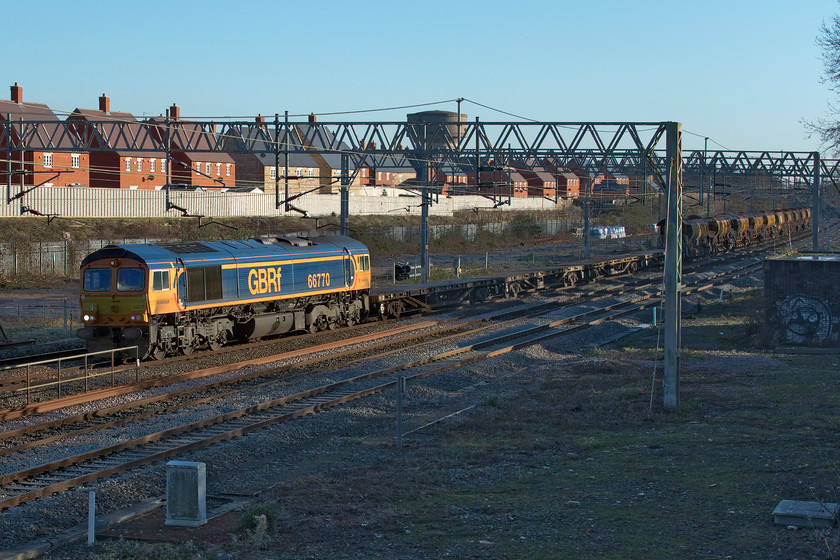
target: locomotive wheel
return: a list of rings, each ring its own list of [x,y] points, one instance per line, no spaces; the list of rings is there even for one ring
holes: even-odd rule
[[[167,353],[166,348],[160,345],[155,345],[150,352],[150,356],[155,360],[160,360],[164,359]]]
[[[327,322],[324,315],[318,315],[313,321],[309,328],[309,332],[314,334],[320,330],[325,330],[327,326]]]
[[[192,354],[194,350],[194,346],[190,345],[186,345],[181,347],[180,346],[180,350],[183,355],[187,356]]]
[[[223,333],[221,333],[217,336],[208,338],[208,346],[209,350],[213,351],[217,350],[224,345],[225,342]]]

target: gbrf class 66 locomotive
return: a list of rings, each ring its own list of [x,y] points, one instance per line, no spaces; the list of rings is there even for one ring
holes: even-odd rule
[[[371,278],[369,250],[361,243],[346,236],[327,236],[315,238],[287,237],[265,237],[239,241],[190,242],[108,245],[86,257],[81,264],[80,307],[84,325],[77,334],[88,342],[89,351],[138,345],[141,357],[159,359],[175,353],[189,354],[200,348],[217,349],[231,339],[246,341],[292,331],[314,331],[357,323],[369,314]]]

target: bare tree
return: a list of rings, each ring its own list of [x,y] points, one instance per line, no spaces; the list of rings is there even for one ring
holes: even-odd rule
[[[834,14],[829,23],[823,22],[815,43],[821,48],[824,67],[824,74],[820,82],[828,85],[830,90],[840,98],[840,15]],[[827,116],[812,122],[804,122],[809,133],[819,137],[825,150],[832,155],[840,155],[840,108],[829,101]]]

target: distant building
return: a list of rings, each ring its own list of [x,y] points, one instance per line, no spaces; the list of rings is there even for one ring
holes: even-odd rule
[[[34,134],[41,138],[52,140],[57,150],[42,150],[38,149],[12,150],[10,161],[6,161],[9,147],[4,144],[0,145],[4,161],[0,166],[0,184],[8,184],[10,172],[11,184],[28,188],[35,186],[88,186],[90,182],[90,164],[88,152],[75,152],[73,139],[61,133],[63,128],[58,118],[47,105],[38,103],[24,103],[23,98],[22,87],[15,83],[11,88],[11,101],[0,100],[0,125],[5,126],[8,122],[13,143],[20,142],[21,137],[28,137]],[[38,130],[23,130],[22,126],[32,126],[31,124],[23,125],[17,121],[38,121]]]
[[[558,195],[561,197],[574,199],[580,197],[580,178],[575,174],[567,171],[554,173],[554,176],[557,182]]]
[[[238,136],[245,139],[256,153],[237,152],[237,138],[228,138],[225,143],[225,148],[237,164],[238,183],[242,186],[257,186],[268,192],[273,192],[276,184],[282,190],[286,183],[286,170],[288,166],[288,181],[290,193],[296,194],[308,191],[316,191],[323,194],[335,192],[340,184],[341,162],[341,151],[349,151],[349,147],[335,139],[334,135],[324,127],[315,127],[316,115],[309,115],[309,124],[296,124],[291,126],[287,139],[284,125],[277,126],[261,116],[256,117],[257,126],[234,128]],[[358,176],[353,184],[360,186],[361,182]],[[323,153],[331,149],[337,153]],[[286,149],[287,145],[289,150],[287,163]]]
[[[171,159],[170,182],[175,185],[186,185],[212,189],[230,188],[236,185],[236,165],[234,160],[228,153],[222,152],[216,144],[218,140],[216,132],[210,124],[181,120],[180,115],[180,108],[174,103],[169,109],[169,143]],[[163,143],[167,133],[166,120],[162,117],[156,117],[144,121],[156,141]]]
[[[84,137],[87,146],[103,149],[90,151],[91,173],[90,171],[90,187],[152,190],[161,189],[166,183],[166,153],[159,152],[135,151],[131,143],[141,138],[145,138],[145,123],[138,122],[134,116],[129,113],[110,111],[110,99],[104,93],[99,99],[99,110],[93,110],[76,108],[68,118],[68,122],[76,122],[75,129],[79,135]]]

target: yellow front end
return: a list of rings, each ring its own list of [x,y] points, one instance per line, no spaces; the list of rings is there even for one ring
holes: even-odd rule
[[[146,295],[99,294],[87,294],[83,293],[80,297],[80,309],[83,323],[87,326],[106,326],[110,327],[143,326],[148,326],[149,317]]]
[[[135,260],[127,259],[102,259],[85,264],[81,271],[80,296],[80,317],[84,326],[77,331],[77,336],[87,341],[89,351],[107,350],[112,348],[138,345],[149,333],[150,311],[147,297],[149,269]]]

